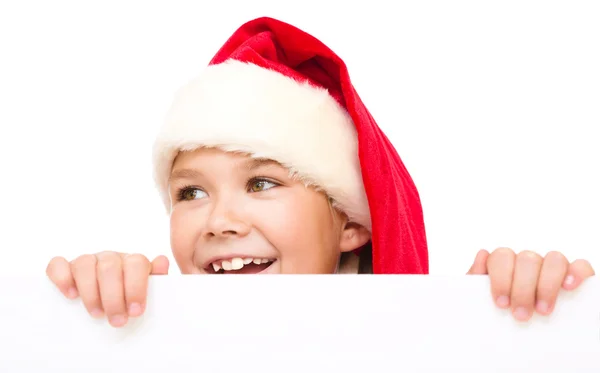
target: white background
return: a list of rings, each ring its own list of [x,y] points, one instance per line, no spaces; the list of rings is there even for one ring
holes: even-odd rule
[[[159,2],[107,1],[3,2],[0,8],[0,273],[42,274],[49,259],[56,254],[71,259],[82,253],[110,250],[141,252],[150,256],[169,253],[168,221],[151,178],[150,152],[153,138],[178,88],[200,72],[224,41],[245,21],[265,15],[287,21],[322,39],[348,63],[354,84],[372,114],[396,146],[420,190],[426,218],[432,274],[464,274],[478,249],[501,246],[539,251],[560,250],[571,259],[583,257],[600,267],[600,191],[598,134],[600,118],[600,12],[596,1],[504,1],[500,2],[460,1],[377,2],[289,1],[168,1]]]

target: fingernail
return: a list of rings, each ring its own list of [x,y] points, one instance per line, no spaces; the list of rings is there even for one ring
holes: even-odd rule
[[[138,303],[132,303],[129,307],[129,315],[133,317],[135,317],[141,315],[142,311],[142,306]]]
[[[126,322],[126,317],[122,315],[115,315],[111,317],[110,317],[109,321],[112,326],[118,327],[123,326]]]
[[[505,308],[509,306],[509,300],[508,296],[499,296],[497,299],[497,305],[502,308]]]
[[[548,302],[541,300],[542,301],[537,301],[536,306],[537,311],[540,313],[544,314],[548,313],[549,309],[549,305]]]
[[[103,317],[103,313],[104,314],[102,310],[98,308],[94,308],[90,313],[93,318],[99,318]]]
[[[524,321],[528,319],[529,317],[529,312],[526,308],[522,307],[517,307],[513,312],[515,317],[519,320]]]
[[[573,275],[568,275],[565,279],[564,284],[565,286],[569,286],[575,283],[575,279]]]
[[[73,299],[77,298],[78,294],[78,292],[76,288],[72,287],[68,289],[67,293],[67,297],[71,299]]]

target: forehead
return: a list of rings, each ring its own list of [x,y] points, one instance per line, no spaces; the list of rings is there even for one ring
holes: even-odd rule
[[[274,160],[270,159],[252,157],[247,154],[239,152],[229,152],[214,148],[202,148],[191,151],[185,151],[178,154],[173,164],[172,173],[183,168],[193,168],[197,169],[218,166],[224,166],[237,168],[241,170],[250,171],[259,167],[272,166],[284,168],[281,164]]]

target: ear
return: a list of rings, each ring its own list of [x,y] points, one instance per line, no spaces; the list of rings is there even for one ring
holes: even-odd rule
[[[349,222],[345,224],[345,225],[341,235],[340,242],[340,248],[341,252],[349,252],[357,249],[365,245],[371,238],[371,234],[366,228],[361,225],[356,223]]]

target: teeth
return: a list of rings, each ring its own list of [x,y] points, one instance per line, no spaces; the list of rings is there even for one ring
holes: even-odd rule
[[[273,261],[273,259],[262,258],[243,258],[234,258],[230,260],[222,260],[219,262],[213,262],[212,265],[215,272],[221,271],[221,267],[224,271],[238,270],[242,268],[246,265],[253,263],[257,265],[264,264]]]
[[[232,258],[231,265],[233,270],[238,270],[244,267],[244,261],[240,258],[234,258],[233,260]]]
[[[221,264],[223,268],[225,271],[229,271],[232,270],[232,264],[231,262],[227,260],[223,260]]]

